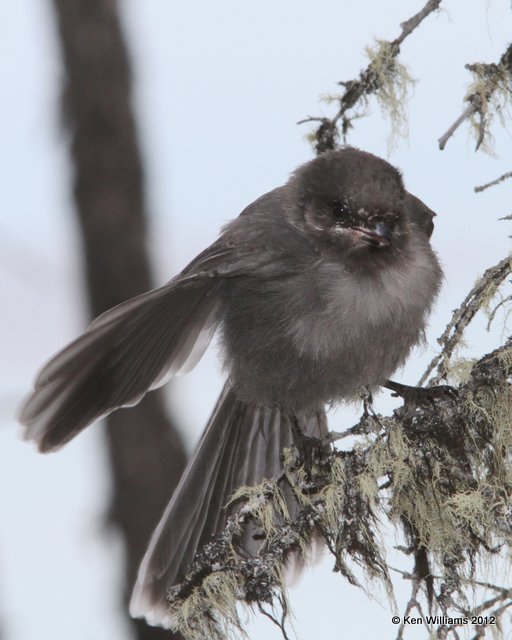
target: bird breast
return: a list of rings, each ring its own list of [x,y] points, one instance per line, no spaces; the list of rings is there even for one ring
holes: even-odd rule
[[[391,376],[396,369],[403,364],[412,347],[421,341],[428,312],[438,290],[441,270],[427,240],[420,243],[380,269],[351,271],[341,262],[323,260],[291,278],[264,283],[239,280],[226,301],[223,336],[226,366],[236,387],[245,399],[262,404],[280,405],[294,410],[312,407],[324,403],[351,399],[363,385],[375,387]]]

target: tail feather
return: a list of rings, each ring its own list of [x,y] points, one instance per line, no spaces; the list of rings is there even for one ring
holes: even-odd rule
[[[281,455],[283,448],[291,445],[293,440],[289,419],[278,408],[258,407],[239,400],[231,386],[227,383],[193,456],[177,488],[154,533],[141,566],[129,609],[133,617],[145,617],[149,623],[169,628],[172,624],[167,609],[166,594],[170,588],[181,581],[197,550],[224,527],[228,513],[225,507],[234,491],[241,486],[258,484],[265,478],[276,478],[282,471]],[[305,430],[308,435],[320,437],[327,431],[323,413],[319,412],[306,421]]]
[[[20,421],[26,425],[25,438],[37,441],[41,451],[54,450],[66,443],[91,422],[106,415],[118,407],[134,405],[149,391],[164,383],[168,377],[185,372],[194,366],[208,345],[217,325],[216,285],[211,278],[200,282],[184,283],[176,280],[163,287],[137,297],[107,312],[94,321],[85,333],[53,358],[42,370],[36,380],[34,390],[21,408]]]

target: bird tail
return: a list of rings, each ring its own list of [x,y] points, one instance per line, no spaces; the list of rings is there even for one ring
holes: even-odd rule
[[[169,617],[166,596],[170,588],[181,581],[197,550],[224,527],[227,517],[226,506],[235,490],[242,486],[258,485],[265,478],[274,478],[281,474],[283,467],[281,456],[283,449],[292,445],[293,435],[289,417],[276,407],[259,407],[239,399],[228,382],[224,388],[206,428],[174,494],[153,535],[139,571],[130,606],[130,612],[133,617],[145,617],[148,623],[168,628],[173,624]],[[301,427],[305,434],[314,437],[322,437],[327,431],[324,411],[315,411],[301,418]],[[291,512],[297,506],[289,504]]]

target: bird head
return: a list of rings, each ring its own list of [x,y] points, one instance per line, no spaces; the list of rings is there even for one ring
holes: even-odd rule
[[[363,257],[380,255],[384,256],[404,249],[412,224],[430,237],[433,226],[432,218],[435,214],[418,199],[405,190],[400,172],[388,162],[369,153],[350,147],[326,153],[299,168],[292,176],[290,183],[298,192],[299,207],[293,214],[295,221],[306,233],[314,235],[319,242],[327,242],[351,253],[359,254]]]

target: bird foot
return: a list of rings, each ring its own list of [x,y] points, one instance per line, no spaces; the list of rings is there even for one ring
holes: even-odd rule
[[[299,463],[302,464],[306,474],[307,481],[311,481],[311,473],[313,465],[320,460],[326,454],[326,447],[325,443],[322,439],[304,434],[298,422],[297,418],[293,417],[292,422],[292,428],[294,444],[297,449],[299,458]]]
[[[453,387],[449,385],[439,385],[431,387],[414,387],[389,380],[382,386],[393,391],[393,396],[403,398],[406,403],[413,404],[417,406],[421,406],[429,403],[434,404],[436,400],[451,399],[449,400],[456,401],[458,397],[458,391]]]

